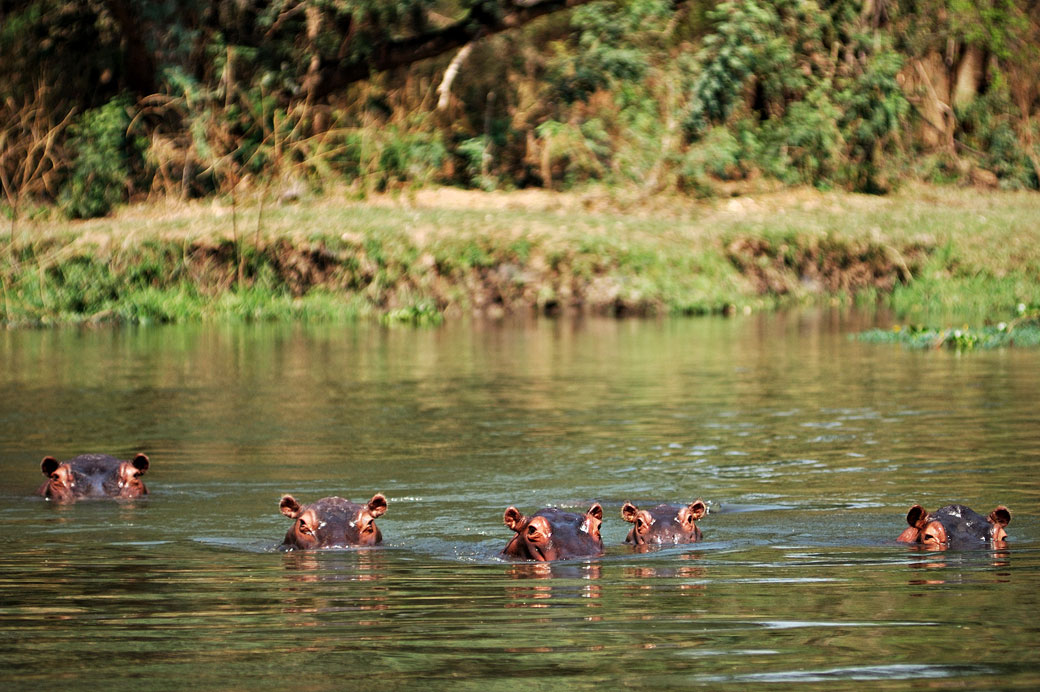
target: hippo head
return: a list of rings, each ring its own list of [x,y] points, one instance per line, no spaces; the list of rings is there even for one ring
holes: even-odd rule
[[[378,545],[383,538],[374,520],[385,513],[388,502],[383,494],[376,494],[364,506],[336,497],[327,497],[303,506],[290,495],[283,496],[279,505],[282,514],[294,520],[286,535],[281,548],[285,550],[342,547],[357,547]]]
[[[991,541],[1004,541],[1007,536],[1005,528],[1011,521],[1011,514],[1006,507],[1000,505],[987,516],[983,516],[962,505],[955,504],[943,507],[932,513],[927,512],[921,505],[915,505],[909,509],[907,516],[908,528],[904,530],[897,540],[903,542],[920,544],[932,547],[944,548],[953,544],[961,546],[969,546]]]
[[[129,461],[122,461],[106,455],[91,454],[78,456],[65,462],[60,462],[52,456],[45,457],[41,463],[41,471],[48,479],[38,492],[46,498],[59,502],[69,502],[77,499],[107,497],[128,499],[146,495],[148,491],[141,477],[150,467],[149,458],[142,452]]]
[[[577,557],[588,557],[602,554],[603,546],[600,534],[603,512],[600,504],[595,502],[585,514],[570,513],[554,508],[546,508],[539,511],[527,518],[516,508],[511,506],[504,512],[504,524],[516,533],[502,552],[505,556],[542,562]]]
[[[641,510],[629,501],[622,506],[621,515],[624,520],[634,524],[625,541],[635,545],[658,544],[676,544],[696,542],[701,539],[701,532],[694,521],[708,513],[707,505],[699,499],[688,505],[661,504],[650,509]]]

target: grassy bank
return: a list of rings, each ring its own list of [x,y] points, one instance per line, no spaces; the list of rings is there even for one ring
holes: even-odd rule
[[[615,315],[730,313],[822,300],[845,304],[884,305],[907,320],[1003,318],[1019,304],[1040,305],[1040,195],[916,187],[889,197],[798,190],[700,203],[681,198],[625,199],[617,193],[483,193],[444,189],[422,190],[408,196],[353,200],[337,194],[276,205],[208,202],[125,208],[112,218],[83,222],[21,222],[0,245],[0,309],[6,325],[207,320],[345,320],[369,316],[387,321],[428,322],[472,312],[488,314],[583,311]]]

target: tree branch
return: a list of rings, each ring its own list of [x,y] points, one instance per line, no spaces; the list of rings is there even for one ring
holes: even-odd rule
[[[475,42],[471,42],[466,44],[462,47],[451,61],[445,71],[441,82],[437,89],[439,97],[437,107],[438,110],[444,110],[449,106],[452,84],[460,69],[463,62],[467,59],[473,48]]]
[[[493,34],[520,27],[540,17],[589,3],[593,0],[504,0],[502,13],[496,14],[488,13],[479,5],[471,9],[464,18],[446,27],[414,36],[385,42],[375,46],[365,58],[342,60],[325,56],[318,71],[313,97],[317,99],[324,98],[350,84],[369,78],[373,73],[401,67],[446,53],[464,46],[480,36]]]

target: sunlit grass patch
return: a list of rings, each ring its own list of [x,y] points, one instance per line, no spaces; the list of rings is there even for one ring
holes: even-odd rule
[[[358,199],[331,195],[291,205],[240,204],[235,211],[215,201],[122,209],[117,216],[77,223],[55,220],[21,225],[16,238],[0,252],[0,321],[8,325],[105,322],[154,323],[197,321],[340,321],[374,317],[386,323],[431,324],[447,314],[530,312],[553,314],[565,311],[623,315],[729,314],[824,302],[863,309],[885,307],[914,324],[978,324],[1012,304],[1040,304],[1040,196],[925,188],[883,197],[799,190],[703,203],[680,197],[643,198],[585,192],[568,195],[529,192],[485,194],[458,190],[421,190],[410,196]]]

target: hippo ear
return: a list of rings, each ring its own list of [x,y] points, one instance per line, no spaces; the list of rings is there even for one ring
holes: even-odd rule
[[[988,520],[997,526],[1003,527],[1010,523],[1011,519],[1011,512],[1004,506],[999,506],[988,515]]]
[[[928,512],[920,505],[914,505],[908,512],[906,518],[908,525],[915,528],[922,529],[927,524],[928,518]]]
[[[515,532],[519,532],[525,521],[525,517],[518,509],[513,506],[510,506],[505,510],[503,519],[506,526]]]
[[[603,510],[601,505],[597,502],[592,505],[588,511],[587,514],[601,521],[603,516]]]
[[[55,458],[51,456],[46,456],[41,463],[41,469],[43,474],[48,477],[60,466],[60,462]]]
[[[906,519],[909,526],[905,529],[896,540],[900,542],[911,543],[915,543],[919,541],[921,530],[928,524],[928,513],[921,505],[914,505],[907,513]]]
[[[624,521],[631,523],[635,522],[638,511],[638,507],[629,502],[625,502],[621,510],[621,515]]]
[[[281,498],[279,505],[282,514],[290,518],[294,519],[298,517],[301,511],[301,506],[295,498],[290,495],[286,495]]]
[[[149,458],[144,453],[139,453],[131,460],[130,464],[141,473],[143,473],[148,470],[150,463]]]
[[[691,503],[688,507],[694,520],[700,519],[708,513],[708,507],[700,498]]]
[[[367,504],[367,508],[372,517],[375,518],[382,515],[386,512],[388,503],[384,495],[376,493]]]

